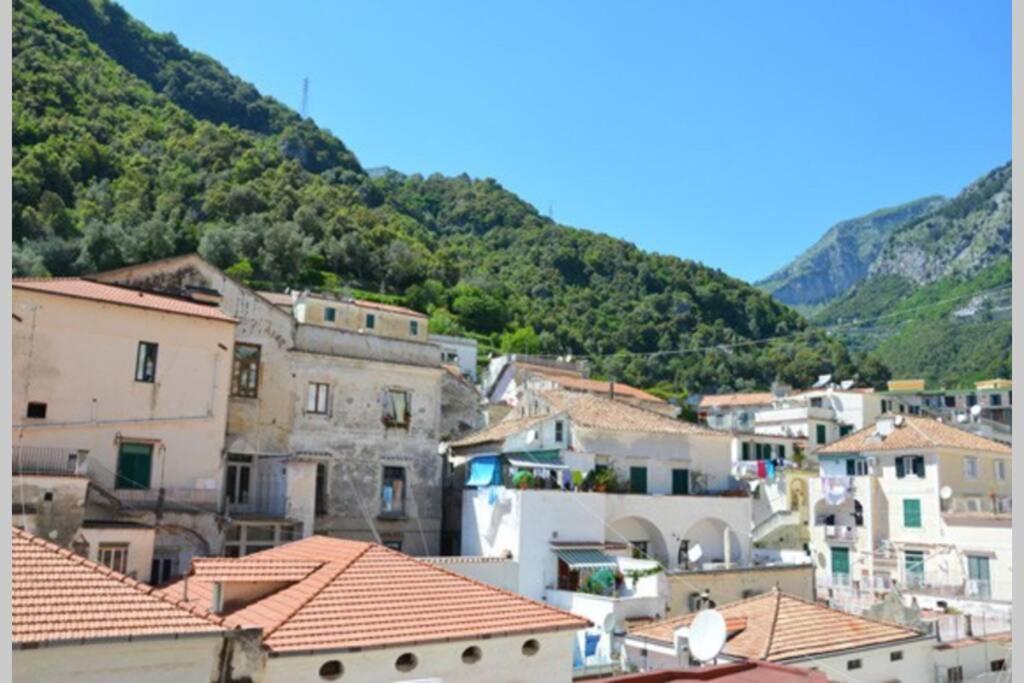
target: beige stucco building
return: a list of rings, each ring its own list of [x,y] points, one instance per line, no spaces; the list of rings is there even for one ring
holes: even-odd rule
[[[50,539],[143,580],[161,582],[175,576],[194,556],[220,552],[224,535],[218,517],[224,470],[222,455],[235,320],[214,307],[195,301],[71,278],[13,281],[13,441],[15,521]]]
[[[439,346],[427,342],[426,320],[410,311],[401,325],[398,311],[376,309],[373,328],[353,327],[353,310],[371,310],[352,301],[302,295],[282,295],[251,290],[194,254],[99,274],[101,280],[172,291],[201,290],[218,299],[220,310],[238,320],[232,354],[225,454],[225,506],[231,520],[225,543],[226,555],[243,555],[316,532],[348,538],[380,541],[414,555],[439,553],[441,461],[436,448],[441,437],[442,369]],[[335,308],[334,321],[327,321],[326,309]],[[412,321],[422,321],[414,336]]]

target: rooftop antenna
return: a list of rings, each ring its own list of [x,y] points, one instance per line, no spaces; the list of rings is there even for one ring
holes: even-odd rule
[[[715,659],[719,654],[725,643],[727,634],[725,620],[719,612],[713,609],[707,609],[699,612],[692,622],[688,639],[688,645],[691,655],[700,662],[705,663]]]
[[[308,104],[309,81],[308,77],[304,77],[302,87],[301,110],[301,116],[304,120],[307,116]]]

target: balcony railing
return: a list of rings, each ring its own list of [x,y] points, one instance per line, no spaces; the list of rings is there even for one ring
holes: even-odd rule
[[[969,579],[966,584],[966,596],[968,597],[986,600],[991,598],[991,583],[987,580]]]
[[[277,518],[285,517],[287,497],[283,495],[254,495],[243,501],[227,501],[227,510],[229,514],[263,516]]]
[[[855,526],[849,526],[839,525],[833,526],[825,525],[825,540],[853,542],[857,540],[857,530]]]
[[[12,475],[71,475],[84,474],[86,456],[85,452],[70,448],[26,446],[15,446],[12,451]]]
[[[179,487],[163,487],[161,488],[135,489],[115,489],[110,492],[126,507],[134,509],[150,510],[161,509],[178,509],[185,511],[217,512],[220,497],[218,489]]]

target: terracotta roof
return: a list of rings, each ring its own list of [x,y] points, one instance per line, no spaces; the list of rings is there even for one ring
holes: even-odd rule
[[[275,292],[267,291],[256,291],[257,294],[275,306],[286,306],[291,308],[293,302],[291,294],[286,293]]]
[[[531,373],[541,376],[565,389],[600,394],[610,397],[610,386],[614,386],[614,394],[618,397],[626,397],[664,404],[665,400],[638,388],[617,382],[612,383],[608,381],[584,378],[572,374],[544,369],[536,369],[530,368]]]
[[[366,300],[312,293],[308,293],[309,298],[342,304],[348,304],[370,309],[391,312],[423,318],[427,318],[425,314],[405,307]],[[271,291],[258,291],[257,294],[276,306],[291,306],[293,302],[291,294]]]
[[[12,288],[114,304],[123,305],[169,313],[199,317],[220,321],[235,323],[235,319],[226,315],[216,307],[134,289],[77,278],[53,278],[47,279],[17,278],[12,281]]]
[[[14,529],[12,571],[13,643],[23,646],[38,643],[76,642],[85,640],[153,636],[173,637],[194,634],[216,634],[225,630],[220,619],[198,607],[185,605],[166,593],[88,560],[22,530]]]
[[[772,403],[773,395],[769,392],[761,392],[757,393],[741,393],[708,395],[702,396],[699,405],[700,408],[744,406],[751,405],[762,405]]]
[[[244,562],[223,558],[197,558],[193,560],[191,576],[200,579],[223,582],[298,582],[322,566],[323,562],[315,560],[293,560],[287,559],[265,560],[253,557]]]
[[[855,648],[886,645],[922,637],[921,633],[910,629],[864,618],[817,604],[776,590],[716,608],[728,622],[736,618],[746,618],[746,626],[727,642],[722,651],[724,655],[741,659],[777,662],[802,657],[813,657]],[[630,637],[673,643],[672,634],[679,627],[689,625],[696,614],[690,614],[633,630]]]
[[[503,420],[451,443],[451,447],[464,447],[500,441],[524,430],[537,423],[549,418],[551,416],[536,416],[524,418],[507,418]]]
[[[376,544],[315,536],[234,560],[238,565],[253,565],[276,560],[313,560],[323,564],[299,582],[254,602],[224,617],[228,625],[263,628],[263,646],[276,653],[285,653],[366,648],[556,630],[578,630],[591,625],[586,619],[475,581],[426,562]],[[199,605],[210,605],[212,589],[210,583],[192,577],[188,581],[188,598]],[[184,581],[166,589],[180,596]]]
[[[574,426],[616,431],[651,432],[704,435],[731,438],[728,433],[715,431],[703,426],[668,417],[659,413],[602,396],[555,390],[550,390],[541,394],[554,412],[564,412],[568,414]]]
[[[993,440],[985,438],[931,418],[917,416],[901,415],[896,417],[890,416],[880,419],[893,419],[902,418],[902,425],[898,426],[894,425],[892,431],[883,437],[876,434],[877,424],[869,426],[818,450],[817,454],[838,454],[843,453],[945,447],[1010,455],[1011,451],[1009,446]]]
[[[1012,642],[1012,631],[1001,632],[979,636],[966,637],[958,640],[942,642],[934,647],[938,650],[956,649],[983,644],[987,642],[1004,643],[1008,644]]]
[[[808,669],[761,662],[738,662],[725,664],[681,669],[671,669],[616,676],[602,679],[606,683],[674,683],[678,681],[717,681],[725,683],[797,683],[803,681],[810,683],[829,683],[825,673]]]

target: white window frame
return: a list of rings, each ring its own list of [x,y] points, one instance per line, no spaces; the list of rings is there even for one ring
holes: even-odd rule
[[[1007,481],[1007,461],[1002,459],[997,459],[993,461],[993,467],[994,479],[997,481]]]
[[[97,550],[97,562],[123,574],[127,574],[128,557],[129,547],[129,543],[99,543]]]
[[[978,458],[973,456],[965,456],[963,463],[964,478],[967,480],[977,480],[979,475],[979,469]]]
[[[309,414],[320,415],[328,415],[330,404],[330,384],[321,382],[309,382],[307,389],[306,407],[305,412]]]

